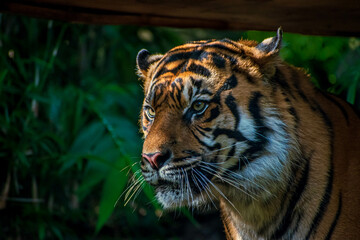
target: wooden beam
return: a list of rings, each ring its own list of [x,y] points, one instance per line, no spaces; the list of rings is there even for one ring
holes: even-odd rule
[[[258,30],[273,31],[281,25],[286,32],[291,32],[307,34],[324,35],[360,36],[360,0],[354,0],[277,0],[241,0],[237,1],[227,0],[169,0],[103,0],[99,1],[93,0],[7,0],[0,2],[0,12],[12,13],[30,16],[78,23],[97,24],[121,24],[177,27],[186,28],[195,27],[204,28],[242,30]]]

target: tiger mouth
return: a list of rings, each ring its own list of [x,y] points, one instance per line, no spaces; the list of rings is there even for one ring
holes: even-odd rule
[[[201,170],[201,169],[198,165],[190,167],[190,165],[185,168],[181,168],[174,170],[174,172],[167,174],[167,178],[160,177],[157,184],[153,186],[157,189],[157,191],[165,191],[170,189],[173,190],[178,190],[182,191],[191,190],[192,193],[199,194],[212,184],[211,181],[213,174],[208,173]]]

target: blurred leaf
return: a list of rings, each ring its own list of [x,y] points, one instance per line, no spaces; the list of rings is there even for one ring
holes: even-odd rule
[[[105,128],[103,126],[100,122],[94,122],[82,129],[75,140],[70,148],[69,152],[73,154],[87,154],[91,152],[105,132]]]
[[[45,239],[46,231],[45,226],[44,224],[40,224],[38,230],[38,236],[40,240],[41,240]]]
[[[156,209],[161,209],[161,207],[159,203],[157,201],[155,197],[154,190],[152,187],[145,183],[145,187],[144,185],[143,190],[145,194],[150,201],[150,202],[155,208]]]
[[[99,209],[99,215],[98,220],[96,226],[96,233],[98,233],[113,212],[115,204],[117,200],[121,194],[123,190],[126,185],[127,180],[127,176],[113,168],[107,176],[103,189]],[[120,166],[125,168],[125,162],[120,162]]]
[[[57,238],[57,239],[62,240],[64,239],[62,235],[60,230],[54,226],[52,227],[51,228],[52,232],[54,233]]]

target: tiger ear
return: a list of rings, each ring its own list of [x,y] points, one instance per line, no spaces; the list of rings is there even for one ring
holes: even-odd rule
[[[278,54],[281,48],[282,38],[282,36],[283,32],[281,27],[280,26],[277,30],[277,34],[275,37],[269,38],[268,38],[264,40],[256,46],[256,48],[267,55],[269,55]]]
[[[149,70],[150,70],[152,65],[157,62],[161,59],[163,55],[159,54],[151,55],[148,50],[144,49],[140,50],[137,56],[136,60],[138,72],[140,76],[145,78],[148,77]]]

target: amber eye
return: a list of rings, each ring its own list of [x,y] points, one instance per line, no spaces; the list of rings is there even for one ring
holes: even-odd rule
[[[197,114],[198,112],[198,114],[203,112],[207,107],[208,106],[206,102],[202,101],[196,101],[192,104],[192,108]]]
[[[155,116],[155,110],[153,108],[149,107],[145,107],[145,108],[144,110],[146,114],[149,119],[153,119]]]

